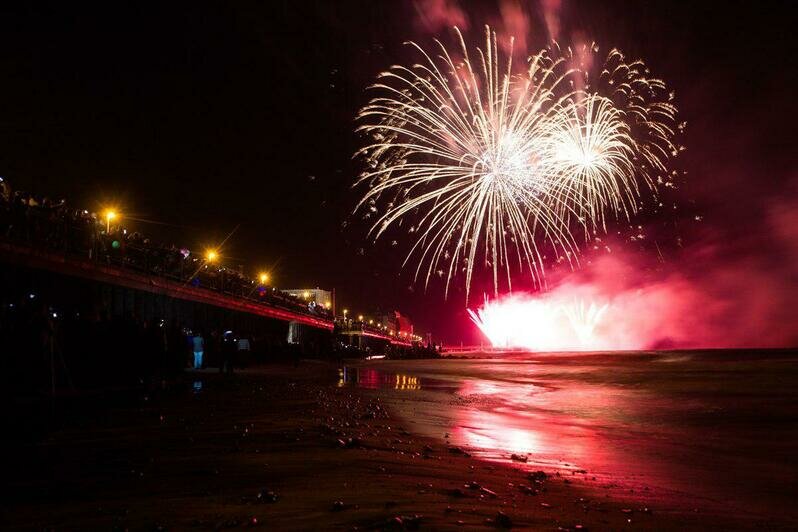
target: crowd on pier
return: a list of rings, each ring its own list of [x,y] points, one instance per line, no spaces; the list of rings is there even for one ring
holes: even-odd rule
[[[328,318],[332,317],[328,308],[283,292],[244,273],[241,267],[225,265],[193,252],[188,247],[162,243],[138,231],[126,229],[117,217],[72,206],[62,199],[56,200],[46,197],[38,197],[26,191],[12,189],[7,181],[0,177],[0,238],[13,243],[43,247],[53,252],[73,255],[98,263],[158,276],[230,295],[293,311]]]
[[[228,370],[252,361],[281,359],[298,360],[300,353],[319,353],[320,342],[310,332],[298,330],[301,340],[266,320],[237,319],[228,313],[210,317],[193,308],[172,312],[156,306],[145,291],[132,302],[110,286],[103,287],[85,280],[58,277],[13,261],[0,265],[0,388],[12,395],[17,392],[89,389],[100,386],[135,385],[175,376],[187,368],[201,369],[211,367]],[[163,278],[197,290],[209,290],[221,295],[333,321],[330,301],[318,305],[308,292],[299,296],[283,292],[270,285],[265,274],[257,279],[245,275],[242,268],[225,265],[220,257],[194,253],[186,247],[163,243],[125,225],[125,217],[78,208],[61,199],[55,200],[14,189],[0,177],[0,249],[56,259],[55,264],[67,256],[77,264]],[[409,325],[391,324],[359,315],[355,318],[344,314],[334,321],[333,341],[326,340],[323,356],[334,358],[373,356],[369,343],[357,340],[362,336],[375,335],[390,342],[380,350],[393,357],[435,356],[435,348],[425,348]]]

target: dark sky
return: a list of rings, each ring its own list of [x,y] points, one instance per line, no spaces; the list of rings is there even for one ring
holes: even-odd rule
[[[96,208],[111,201],[133,216],[174,225],[131,224],[154,236],[200,248],[218,241],[240,223],[224,252],[229,260],[272,269],[278,287],[337,287],[339,303],[357,312],[397,308],[450,341],[473,338],[465,315],[463,293],[455,291],[446,303],[437,284],[425,294],[399,266],[399,252],[365,241],[362,222],[349,216],[358,195],[349,188],[359,166],[350,159],[357,145],[352,117],[367,98],[364,89],[379,71],[409,58],[404,39],[428,43],[433,35],[419,23],[418,5],[411,2],[275,1],[265,2],[109,3],[94,5],[6,3],[0,12],[0,174],[19,187]],[[730,218],[730,207],[754,190],[764,198],[777,194],[795,172],[796,68],[796,19],[787,2],[580,2],[564,0],[560,12],[562,42],[577,34],[640,57],[676,91],[682,118],[688,121],[685,200],[718,219]],[[497,2],[459,2],[468,19],[474,42],[483,23],[501,21]],[[545,27],[537,1],[521,2],[530,17],[530,44],[545,41]]]

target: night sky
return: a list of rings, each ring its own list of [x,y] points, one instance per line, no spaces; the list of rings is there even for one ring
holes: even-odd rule
[[[154,238],[200,249],[218,242],[239,225],[223,251],[228,261],[246,264],[250,273],[263,267],[271,270],[278,287],[336,287],[339,304],[360,313],[398,308],[446,341],[475,340],[464,313],[464,293],[455,290],[444,303],[441,282],[424,291],[399,269],[404,247],[366,241],[363,221],[351,214],[359,193],[350,188],[361,167],[350,159],[358,145],[352,118],[368,98],[365,88],[379,71],[412,57],[401,42],[411,38],[427,45],[438,32],[448,40],[446,29],[433,30],[422,22],[423,2],[322,2],[296,1],[124,4],[109,2],[98,6],[5,4],[0,13],[0,109],[0,173],[14,186],[95,209],[112,202],[130,216],[170,225],[128,222]],[[789,3],[725,2],[580,2],[564,0],[559,11],[561,43],[577,35],[641,58],[676,91],[682,120],[688,121],[685,156],[679,163],[688,174],[680,194],[686,208],[726,231],[745,230],[763,206],[795,185],[796,56],[796,20]],[[470,42],[480,41],[483,23],[502,24],[499,2],[462,2],[458,5],[468,18]],[[529,46],[544,44],[546,28],[538,2],[521,2],[530,22]]]

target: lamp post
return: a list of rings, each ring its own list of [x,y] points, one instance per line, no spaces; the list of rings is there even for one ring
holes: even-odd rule
[[[109,234],[110,232],[110,225],[111,221],[115,219],[117,216],[116,212],[113,210],[107,210],[105,214],[106,224],[106,233]]]

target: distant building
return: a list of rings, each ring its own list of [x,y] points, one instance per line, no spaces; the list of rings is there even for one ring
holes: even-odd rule
[[[407,316],[403,315],[397,311],[393,311],[380,317],[379,322],[380,323],[389,330],[393,332],[397,336],[403,333],[405,335],[413,335],[413,325],[411,321]]]
[[[401,315],[398,311],[394,311],[397,327],[397,334],[401,334],[412,335],[414,330],[413,325],[409,317]]]
[[[322,290],[324,289],[316,288],[294,289],[283,289],[280,291],[294,296],[303,301],[321,306],[332,311],[334,310],[334,291]]]

